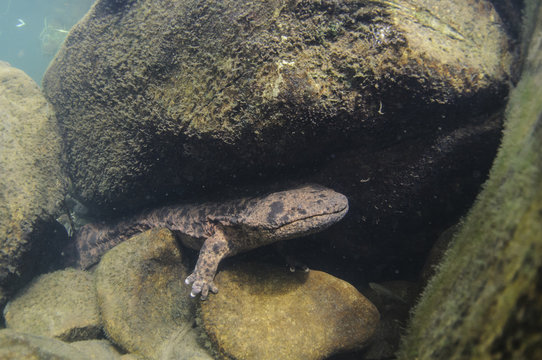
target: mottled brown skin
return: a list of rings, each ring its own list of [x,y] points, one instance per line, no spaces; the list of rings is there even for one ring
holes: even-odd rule
[[[192,284],[192,297],[200,293],[203,300],[208,296],[209,291],[216,292],[217,288],[213,282],[218,265],[223,258],[261,246],[318,232],[341,220],[348,211],[348,201],[345,196],[327,188],[317,185],[307,185],[299,188],[273,193],[262,197],[246,198],[220,203],[207,203],[196,205],[185,205],[162,207],[110,226],[91,224],[85,225],[78,233],[75,240],[77,266],[84,269],[94,265],[106,251],[133,235],[154,227],[165,227],[175,232],[185,246],[201,251],[194,271],[186,280],[186,284]]]

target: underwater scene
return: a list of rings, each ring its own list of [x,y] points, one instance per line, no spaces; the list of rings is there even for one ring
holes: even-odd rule
[[[542,359],[542,3],[538,0],[71,0],[0,0],[0,359],[132,360],[217,359],[240,360]]]
[[[22,70],[33,79],[38,85],[49,63],[57,52],[72,26],[83,17],[92,4],[94,0],[75,0],[71,1],[61,0],[0,0],[0,60],[7,62],[12,66]]]

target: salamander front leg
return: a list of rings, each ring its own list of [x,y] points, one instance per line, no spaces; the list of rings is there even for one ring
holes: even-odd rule
[[[221,230],[217,230],[214,235],[206,239],[200,251],[198,260],[195,268],[192,274],[186,278],[185,283],[188,284],[192,284],[191,296],[194,297],[201,293],[201,300],[206,300],[210,290],[215,294],[218,290],[213,280],[216,274],[217,268],[221,260],[229,254],[229,246],[224,234]]]

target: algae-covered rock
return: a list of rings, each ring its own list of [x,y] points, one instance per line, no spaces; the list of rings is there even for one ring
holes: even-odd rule
[[[190,0],[166,2],[100,0],[70,33],[43,80],[44,92],[54,105],[66,147],[68,168],[77,194],[88,204],[121,209],[153,199],[155,195],[173,194],[192,186],[221,183],[235,177],[237,182],[255,174],[274,173],[277,168],[306,164],[338,149],[364,147],[364,152],[379,149],[405,138],[410,139],[468,125],[469,116],[495,110],[504,96],[510,71],[509,43],[498,15],[489,1],[455,1],[444,6],[438,1],[288,1]]]
[[[0,359],[12,359],[16,360],[23,359],[37,359],[74,360],[92,360],[92,358],[87,356],[71,345],[56,339],[35,335],[17,332],[11,329],[2,329],[0,332]]]
[[[436,275],[429,284],[414,312],[414,316],[404,339],[399,359],[542,359],[542,236],[542,130],[542,49],[540,45],[542,29],[542,7],[538,1],[528,1],[525,13],[530,21],[525,28],[526,59],[520,81],[511,93],[507,111],[503,142],[485,187],[455,238]]]
[[[60,163],[61,145],[56,121],[52,108],[41,93],[37,84],[21,70],[11,67],[6,63],[0,61],[0,289],[0,306],[6,302],[10,284],[23,270],[23,256],[30,248],[40,245],[34,242],[44,241],[37,236],[43,227],[43,223],[51,220],[58,210],[64,195],[66,184]]]
[[[190,288],[183,282],[188,274],[174,237],[169,230],[155,229],[138,235],[120,244],[104,255],[96,270],[96,280],[99,303],[104,325],[104,329],[111,341],[128,351],[153,359],[211,359],[195,342],[195,337],[191,334],[194,312],[194,300],[189,296]]]
[[[129,353],[131,354],[125,354],[120,357],[121,360],[146,360],[146,358],[140,355]]]
[[[316,271],[291,273],[285,268],[280,268],[259,264],[243,264],[220,272],[215,280],[221,291],[201,304],[200,314],[203,327],[220,356],[230,359],[322,359],[337,352],[359,349],[366,345],[378,324],[379,314],[375,306],[351,285],[326,273]]]
[[[35,279],[25,288],[18,293],[7,305],[4,310],[4,315],[7,327],[22,332],[56,338],[67,341],[95,339],[101,334],[101,323],[93,275],[87,272],[71,269],[65,270],[43,275]]]

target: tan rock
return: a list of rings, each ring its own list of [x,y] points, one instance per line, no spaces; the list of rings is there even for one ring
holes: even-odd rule
[[[87,355],[90,359],[95,360],[121,360],[121,355],[113,345],[106,340],[86,340],[84,341],[79,341],[71,343],[71,345],[83,353]]]
[[[40,220],[50,220],[58,210],[66,188],[66,183],[60,163],[61,146],[55,117],[52,108],[43,96],[37,84],[21,70],[11,67],[6,62],[0,62],[0,275],[0,286],[9,286],[8,282],[13,281],[21,271],[21,258],[31,247],[30,234],[39,229]],[[4,304],[10,292],[0,289],[0,305]]]
[[[129,354],[122,355],[120,359],[123,360],[146,360],[146,358],[140,355],[134,354],[133,353],[129,353]]]
[[[4,309],[4,315],[7,327],[17,331],[56,338],[66,341],[84,340],[97,338],[101,331],[101,322],[98,308],[93,275],[87,272],[71,269],[65,270],[43,275],[37,278],[17,295]]]
[[[111,340],[126,350],[153,359],[190,359],[194,358],[211,359],[196,343],[192,328],[195,299],[189,298],[190,287],[183,283],[188,274],[174,236],[168,229],[154,229],[133,237],[117,246],[104,255],[96,270],[96,280],[99,304],[104,324],[104,329]]]
[[[70,344],[65,343],[59,340],[42,336],[35,335],[17,332],[11,329],[0,330],[0,359],[16,360],[23,359],[36,359],[73,360],[91,360],[91,358],[81,352]]]
[[[379,313],[375,306],[351,285],[328,274],[318,271],[311,271],[307,273],[291,273],[286,269],[278,268],[260,264],[243,264],[219,273],[215,279],[221,291],[202,304],[200,313],[204,328],[214,346],[222,357],[237,359],[323,359],[335,353],[362,348],[371,337],[379,320]]]

